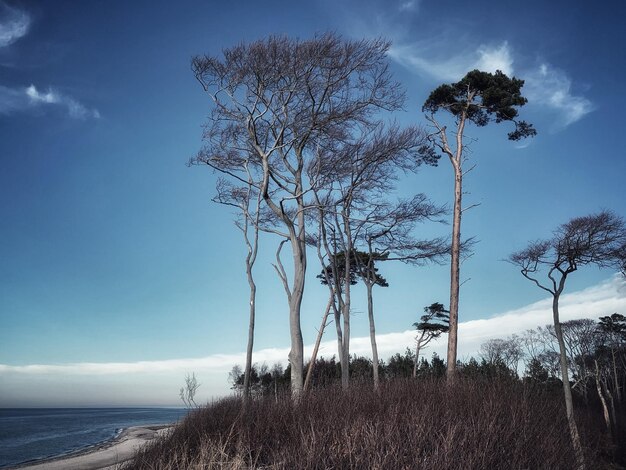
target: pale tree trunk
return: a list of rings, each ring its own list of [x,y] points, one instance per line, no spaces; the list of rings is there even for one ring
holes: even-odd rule
[[[449,158],[453,168],[455,180],[454,187],[454,196],[451,250],[450,279],[450,303],[449,324],[446,372],[448,383],[452,383],[456,376],[457,347],[458,343],[458,321],[460,278],[461,223],[462,211],[462,199],[463,191],[462,187],[463,171],[462,167],[463,159],[463,135],[466,119],[466,108],[458,117],[458,123],[456,133],[456,148],[454,153],[449,145],[445,127],[440,126],[433,117],[430,120],[438,130],[441,143],[440,147]],[[468,97],[468,104],[474,99],[471,93]]]
[[[341,322],[341,309],[337,309],[334,313],[336,330],[337,334],[338,350],[338,354],[340,363],[342,383],[342,387],[345,385],[343,380],[344,374],[343,370],[348,371],[349,365],[348,361],[344,354],[343,340],[343,336]]]
[[[415,357],[413,370],[412,377],[415,378],[417,377],[417,372],[419,357],[420,347],[419,342],[416,347],[416,357]]]
[[[341,376],[342,380],[342,388],[347,389],[349,385],[350,337],[350,320],[351,298],[351,262],[353,245],[350,224],[350,214],[348,210],[346,213],[346,205],[349,206],[349,202],[344,202],[344,206],[342,209],[343,231],[345,235],[344,247],[345,261],[343,288],[344,286],[343,305],[342,311],[343,321],[343,335],[342,340],[343,356],[345,367],[342,366]]]
[[[595,374],[596,388],[599,399],[600,399],[603,411],[603,415],[608,432],[611,433],[611,426],[610,417],[606,401],[602,392],[600,381],[599,367],[597,361],[594,361],[595,365]]]
[[[256,286],[253,275],[253,268],[257,257],[259,240],[259,223],[261,199],[261,193],[257,194],[254,220],[250,220],[252,216],[249,211],[249,206],[252,183],[252,178],[247,167],[249,179],[249,184],[247,196],[245,202],[242,206],[244,220],[242,229],[246,245],[248,252],[245,258],[247,279],[249,286],[249,319],[248,338],[244,376],[244,396],[243,394],[244,405],[249,401],[250,395],[250,380],[254,339],[256,304]],[[253,232],[252,242],[248,234],[251,223],[252,224]]]
[[[255,309],[256,287],[252,274],[252,267],[248,261],[246,270],[250,289],[249,306],[249,317],[248,340],[246,356],[246,362],[244,376],[244,402],[247,402],[250,396],[250,379],[254,339],[255,317]]]
[[[290,310],[289,317],[291,344],[291,349],[289,355],[289,361],[291,365],[291,389],[293,397],[298,398],[301,394],[303,387],[304,374],[303,373],[304,350],[303,341],[300,323],[300,313],[304,290],[306,269],[306,257],[304,243],[297,239],[292,241],[292,245],[294,264],[294,273],[292,290],[289,305]]]
[[[350,288],[349,284],[345,288],[344,301],[342,310],[343,324],[342,349],[342,359],[343,361],[341,369],[341,374],[342,388],[346,389],[349,385],[349,372],[350,350]]]
[[[450,297],[450,316],[447,355],[447,378],[449,382],[454,381],[456,374],[457,348],[458,340],[458,315],[459,301],[460,279],[460,256],[461,234],[460,234],[462,210],[462,170],[459,162],[454,165],[455,178],[454,193],[453,226],[451,248]]]
[[[612,344],[611,348],[612,358],[613,371],[614,377],[615,389],[617,397],[619,403],[621,403],[622,399],[619,381],[618,378],[616,363],[615,353],[615,349]]]
[[[300,166],[294,174],[296,185],[295,192],[298,212],[297,213],[297,225],[284,210],[282,203],[278,204],[272,200],[268,190],[270,175],[268,156],[262,152],[258,152],[262,156],[263,172],[263,182],[261,188],[261,195],[268,206],[284,223],[288,231],[287,239],[291,244],[293,259],[293,282],[290,288],[286,274],[279,259],[280,247],[277,253],[277,261],[280,267],[275,266],[288,298],[291,348],[288,357],[291,368],[291,388],[292,396],[297,399],[302,393],[304,376],[303,365],[304,351],[300,320],[301,306],[303,297],[307,264],[305,238],[304,203],[302,193],[302,170]],[[303,163],[302,154],[298,154],[299,162]]]
[[[559,288],[553,294],[553,317],[555,332],[559,346],[560,358],[560,365],[568,424],[577,464],[577,470],[585,470],[585,465],[583,451],[577,425],[575,420],[572,395],[568,372],[567,354],[563,337],[559,315],[558,304],[560,295],[563,289],[565,279],[564,276],[561,280]]]
[[[615,401],[613,395],[609,389],[609,388],[605,381],[605,387],[606,393],[609,399],[609,401],[611,408],[611,413],[613,417],[613,421],[614,427],[617,426],[617,417],[615,405]]]
[[[414,378],[416,378],[417,374],[417,370],[419,365],[419,358],[420,350],[422,346],[422,341],[425,335],[425,331],[422,331],[420,338],[416,340],[416,351],[415,355],[413,371],[412,376]]]
[[[331,293],[325,312],[322,319],[314,347],[311,357],[306,377],[303,388],[305,392],[309,389],[313,371],[319,348],[323,335],[334,297]]]
[[[374,389],[377,390],[379,386],[378,356],[376,339],[375,332],[375,327],[373,305],[373,294],[372,296],[373,283],[369,281],[366,281],[368,305],[368,311],[370,335],[371,346],[372,348],[373,374]]]

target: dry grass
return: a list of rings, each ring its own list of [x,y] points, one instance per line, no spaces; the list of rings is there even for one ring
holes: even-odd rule
[[[452,387],[441,381],[396,380],[382,385],[379,393],[373,392],[369,383],[354,386],[346,392],[336,387],[314,390],[296,403],[288,398],[254,400],[242,412],[241,400],[234,398],[224,399],[193,412],[172,433],[143,450],[124,469],[344,469],[574,469],[573,456],[560,395],[512,381],[482,381],[460,380]],[[611,468],[602,464],[601,435],[597,432],[598,420],[581,415],[582,432],[587,460],[596,468]]]

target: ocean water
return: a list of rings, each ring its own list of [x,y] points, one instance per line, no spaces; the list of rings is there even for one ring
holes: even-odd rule
[[[62,409],[58,408],[40,409],[0,409],[0,469],[26,462],[75,452],[98,444],[113,438],[126,428],[133,426],[175,423],[185,416],[187,410],[180,408],[96,408]]]

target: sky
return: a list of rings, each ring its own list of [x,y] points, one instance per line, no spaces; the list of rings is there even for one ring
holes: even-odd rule
[[[465,177],[466,203],[480,205],[464,214],[463,235],[477,237],[475,252],[461,267],[459,357],[476,356],[481,342],[551,322],[545,293],[528,282],[504,259],[529,241],[550,236],[552,229],[571,218],[607,209],[626,217],[626,160],[622,144],[626,95],[620,92],[626,67],[623,1],[608,7],[584,1],[475,2],[437,1],[213,1],[56,2],[0,0],[0,407],[178,405],[178,391],[187,373],[197,373],[201,401],[228,393],[227,371],[243,361],[247,337],[248,294],[244,266],[245,247],[229,210],[211,202],[217,177],[207,168],[185,166],[202,145],[202,129],[212,105],[191,72],[190,61],[196,55],[220,55],[225,48],[277,34],[303,39],[332,30],[347,39],[385,37],[393,43],[388,55],[392,75],[405,86],[407,97],[404,110],[393,117],[402,125],[427,125],[420,108],[432,88],[460,79],[468,70],[501,71],[525,80],[523,91],[529,102],[519,113],[539,131],[536,139],[509,143],[506,124],[467,129],[474,170]],[[419,267],[388,263],[380,268],[391,286],[375,290],[377,333],[383,360],[413,344],[412,326],[426,305],[449,299],[449,269],[446,265]],[[264,235],[256,270],[259,287],[255,362],[286,362],[289,344],[288,310],[282,287],[271,266],[278,240]],[[564,319],[626,313],[626,284],[612,272],[588,267],[569,278]],[[452,203],[452,168],[445,161],[402,179],[397,194],[425,193],[437,203]],[[306,351],[311,351],[328,291],[314,278],[320,269],[312,255],[302,311],[302,328]],[[368,330],[364,288],[355,288],[351,351],[368,355]],[[432,224],[418,228],[423,234],[446,235],[451,226]],[[321,352],[329,357],[336,351],[329,332]],[[444,353],[442,341],[430,349]]]

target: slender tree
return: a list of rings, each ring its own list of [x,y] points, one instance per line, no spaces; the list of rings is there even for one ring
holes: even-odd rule
[[[567,351],[559,315],[559,300],[564,290],[567,278],[581,267],[588,265],[620,269],[620,261],[615,255],[617,247],[622,246],[626,241],[626,227],[622,218],[609,211],[603,211],[596,214],[575,218],[558,227],[550,239],[530,243],[528,247],[511,255],[508,260],[520,269],[522,275],[552,296],[553,325],[559,348],[561,373],[566,410],[570,433],[579,468],[583,469],[585,465],[578,429],[574,416],[572,395],[568,372]],[[542,273],[548,278],[541,282],[539,277]]]
[[[242,233],[247,250],[245,261],[247,279],[249,287],[249,311],[248,334],[246,353],[246,361],[244,371],[243,392],[244,404],[249,400],[251,385],[250,379],[254,341],[254,335],[256,316],[256,295],[257,289],[253,274],[253,269],[258,253],[261,210],[261,193],[254,188],[253,165],[248,161],[243,161],[242,165],[247,181],[246,185],[234,185],[221,177],[217,182],[217,195],[212,199],[216,202],[236,208],[238,212],[238,217],[236,225]]]
[[[354,263],[360,278],[366,286],[370,337],[370,341],[372,350],[372,361],[374,389],[378,389],[379,383],[379,361],[376,337],[373,297],[373,288],[376,284],[381,287],[388,287],[389,285],[386,279],[379,273],[375,263],[378,261],[384,261],[389,255],[374,252],[371,241],[368,246],[368,252],[363,252],[356,250],[353,252],[355,260]]]
[[[622,388],[618,374],[618,363],[617,356],[621,349],[623,360],[626,347],[626,316],[616,313],[609,316],[600,317],[598,325],[603,337],[602,343],[609,348],[611,360],[612,378],[616,395],[619,402],[622,402]],[[626,361],[622,364],[622,368],[626,369]]]
[[[505,121],[509,121],[515,124],[515,130],[507,134],[510,141],[536,135],[536,131],[527,122],[518,120],[518,109],[528,101],[520,94],[524,81],[514,78],[509,78],[499,70],[494,74],[473,70],[458,82],[442,85],[432,91],[422,108],[428,121],[433,125],[435,131],[429,136],[432,146],[423,148],[423,153],[432,153],[436,149],[448,157],[454,171],[454,199],[451,256],[450,313],[450,330],[448,338],[447,365],[447,380],[453,380],[456,371],[460,276],[461,240],[461,219],[463,212],[473,206],[462,208],[463,176],[473,168],[466,170],[462,167],[466,160],[464,137],[465,126],[469,122],[481,127],[491,122],[499,123]],[[449,144],[447,128],[434,118],[438,111],[445,111],[455,118],[454,145]]]
[[[196,77],[213,102],[211,113],[204,135],[206,145],[194,160],[211,166],[241,181],[241,163],[249,155],[260,170],[254,185],[274,217],[276,225],[270,229],[290,244],[293,264],[289,279],[285,270],[278,270],[288,299],[291,348],[289,355],[292,394],[297,397],[303,388],[303,345],[300,318],[307,265],[306,242],[307,238],[306,213],[308,209],[307,195],[316,183],[314,174],[312,180],[306,170],[321,149],[331,156],[338,145],[357,140],[362,131],[371,127],[372,117],[377,110],[395,111],[403,104],[404,96],[398,84],[391,79],[386,56],[389,44],[382,40],[347,41],[334,34],[324,34],[307,41],[300,41],[277,36],[224,50],[223,57],[200,56],[193,59],[192,68]]]
[[[336,298],[334,305],[340,363],[342,370],[342,386],[347,388],[349,381],[350,315],[352,300],[351,296],[356,257],[336,255],[355,252],[373,227],[377,227],[390,238],[396,235],[406,238],[407,227],[401,226],[426,218],[425,214],[433,205],[422,195],[417,196],[409,203],[400,203],[399,208],[411,207],[415,213],[404,212],[401,223],[400,211],[387,201],[388,195],[393,192],[400,171],[414,170],[422,164],[436,164],[437,159],[429,155],[421,155],[419,150],[425,143],[425,133],[415,126],[401,129],[396,124],[386,125],[380,120],[364,128],[360,138],[350,142],[339,142],[331,149],[319,149],[316,162],[309,169],[309,175],[319,183],[312,188],[317,209],[318,239],[312,242],[323,249],[322,264],[332,279],[332,291]],[[375,383],[379,380],[376,373]]]

